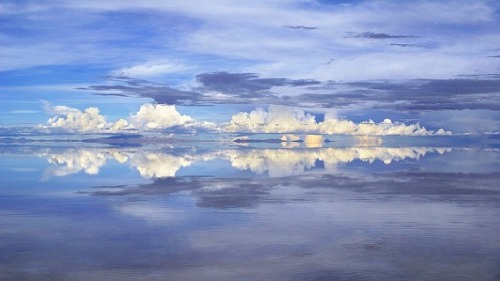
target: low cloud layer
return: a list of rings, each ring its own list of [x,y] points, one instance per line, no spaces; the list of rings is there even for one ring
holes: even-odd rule
[[[345,120],[339,119],[329,114],[325,114],[324,121],[316,123],[315,116],[306,113],[300,109],[283,106],[270,106],[267,112],[261,108],[248,112],[242,112],[232,116],[230,123],[226,126],[226,130],[234,132],[269,133],[286,133],[301,132],[327,134],[338,134],[368,136],[399,135],[414,136],[445,135],[451,135],[451,132],[440,129],[436,131],[432,130],[428,130],[418,124],[412,124],[408,125],[386,119],[382,122],[376,123],[371,120],[357,124],[349,120]]]
[[[115,132],[127,130],[158,130],[171,128],[179,126],[188,126],[193,125],[194,120],[189,116],[180,114],[173,105],[153,104],[145,104],[141,106],[138,112],[130,116],[129,120],[121,119],[115,122],[108,122],[97,107],[90,107],[83,110],[65,106],[53,106],[48,103],[44,103],[47,114],[55,115],[48,120],[46,125],[39,125],[39,129],[59,129],[70,132],[81,133]]]
[[[110,123],[106,122],[105,118],[100,112],[99,108],[95,107],[89,107],[82,111],[78,109],[65,106],[53,106],[49,103],[45,101],[44,106],[47,113],[53,115],[47,122],[47,125],[41,125],[38,127],[45,129],[60,129],[71,132],[90,132],[113,131],[122,129],[128,126],[128,121],[121,119],[114,123]]]
[[[360,123],[355,123],[349,120],[340,119],[326,113],[323,121],[318,122],[312,114],[306,113],[303,109],[286,106],[272,105],[266,110],[259,108],[250,112],[241,112],[232,116],[230,121],[226,123],[215,124],[207,122],[200,122],[187,115],[183,115],[177,111],[176,107],[172,105],[156,104],[143,104],[138,111],[127,119],[120,119],[115,122],[108,122],[97,107],[90,107],[82,111],[78,109],[65,106],[53,106],[47,103],[45,105],[47,113],[55,116],[50,118],[45,125],[39,125],[39,128],[52,130],[57,129],[75,133],[100,132],[116,132],[134,130],[143,131],[173,129],[184,129],[215,130],[220,132],[243,133],[301,133],[334,134],[365,136],[401,135],[410,136],[451,135],[452,132],[441,129],[436,131],[427,129],[417,124],[406,124],[386,119],[378,124],[371,120]]]

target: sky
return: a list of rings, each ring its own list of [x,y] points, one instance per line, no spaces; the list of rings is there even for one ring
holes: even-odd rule
[[[3,134],[29,129],[42,133],[71,133],[158,132],[306,133],[361,135],[420,135],[487,134],[500,133],[500,4],[496,1],[283,1],[115,1],[111,0],[65,1],[5,1],[0,4],[0,128]]]

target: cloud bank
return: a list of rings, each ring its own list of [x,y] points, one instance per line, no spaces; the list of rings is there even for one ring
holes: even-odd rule
[[[451,132],[440,129],[436,131],[432,130],[428,130],[418,124],[412,124],[408,125],[398,122],[393,122],[388,118],[378,124],[371,120],[357,124],[349,120],[338,119],[330,114],[325,114],[324,121],[316,123],[315,116],[306,113],[301,109],[284,106],[270,105],[268,111],[260,108],[250,112],[241,112],[232,116],[231,120],[225,127],[226,131],[235,132],[268,133],[287,133],[300,132],[326,134],[341,134],[346,135],[371,136],[397,135],[414,136],[447,135],[451,135]]]
[[[42,129],[59,129],[70,132],[77,133],[123,132],[132,130],[139,131],[144,131],[172,129],[183,129],[206,130],[233,133],[294,133],[335,134],[361,136],[382,136],[391,135],[414,136],[449,135],[453,133],[444,129],[428,130],[418,124],[406,124],[386,119],[379,123],[370,120],[360,123],[338,118],[329,113],[324,114],[324,121],[317,122],[314,115],[307,113],[301,108],[277,105],[270,105],[267,111],[261,107],[249,112],[240,112],[232,116],[230,122],[217,124],[197,121],[190,116],[179,113],[174,105],[154,104],[149,103],[142,105],[137,113],[131,115],[127,120],[122,118],[115,122],[108,122],[97,107],[90,107],[82,111],[78,109],[65,106],[52,106],[46,102],[45,107],[48,114],[56,115],[48,120],[46,125],[38,125]]]
[[[45,125],[37,126],[42,129],[60,129],[68,132],[79,133],[88,133],[115,132],[127,130],[158,130],[171,128],[179,126],[190,126],[194,124],[194,120],[189,116],[180,114],[174,105],[152,104],[147,103],[141,106],[138,112],[130,116],[128,121],[122,118],[115,122],[108,122],[97,107],[90,107],[83,110],[66,106],[52,106],[49,102],[44,103],[45,110],[48,114],[55,115],[49,119]]]

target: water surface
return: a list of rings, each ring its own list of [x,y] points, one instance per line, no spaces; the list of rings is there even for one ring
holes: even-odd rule
[[[134,146],[79,145],[2,145],[0,152],[0,280],[500,280],[500,150],[494,147],[480,146],[470,147],[418,145],[389,147],[371,142],[345,145],[311,145],[292,143],[252,143],[224,145],[179,144]]]

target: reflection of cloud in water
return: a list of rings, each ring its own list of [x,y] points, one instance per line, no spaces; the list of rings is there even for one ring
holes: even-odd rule
[[[182,167],[186,167],[190,165],[195,160],[191,157],[180,157],[168,154],[162,153],[136,153],[131,156],[130,164],[137,168],[141,176],[148,178],[175,177],[176,172]]]
[[[215,158],[226,159],[230,161],[232,167],[241,170],[248,170],[260,175],[266,174],[272,177],[283,177],[302,174],[314,168],[329,173],[335,172],[337,165],[358,160],[370,163],[378,160],[388,164],[406,159],[418,159],[428,153],[442,153],[451,151],[451,148],[432,148],[420,147],[398,148],[376,147],[353,147],[349,148],[286,149],[235,149],[195,154],[187,153],[180,155],[176,155],[164,152],[136,150],[104,149],[100,148],[70,149],[57,153],[45,152],[38,154],[45,157],[52,166],[46,170],[45,177],[56,176],[66,176],[84,171],[88,175],[96,175],[109,158],[123,164],[127,163],[138,170],[141,176],[145,178],[156,178],[175,177],[178,170],[184,167],[188,167],[195,162],[204,161]],[[314,144],[317,139],[313,136],[310,143]]]
[[[84,149],[71,149],[55,152],[47,152],[39,153],[38,155],[46,158],[51,165],[45,172],[45,179],[54,176],[63,177],[83,171],[87,174],[92,175],[98,174],[101,168],[105,165],[107,161],[112,159],[122,164],[128,163],[131,166],[137,169],[142,177],[149,178],[174,177],[176,173],[180,168],[189,166],[195,159],[190,156],[175,156],[171,154],[159,152],[128,150],[122,151],[119,149],[86,148]]]
[[[154,182],[140,185],[130,185],[111,187],[104,186],[95,188],[90,192],[84,193],[100,196],[151,196],[161,198],[167,196],[174,196],[181,194],[190,194],[196,198],[197,207],[222,209],[235,208],[253,208],[263,203],[289,203],[298,200],[303,203],[319,201],[325,196],[339,195],[354,191],[358,194],[366,194],[373,199],[384,201],[394,197],[410,195],[428,196],[427,201],[460,202],[466,203],[481,197],[482,205],[497,204],[497,197],[500,193],[498,185],[499,173],[489,173],[488,174],[409,171],[407,172],[392,172],[346,175],[322,174],[315,174],[277,178],[224,178],[202,177],[186,177],[155,179]],[[170,217],[173,213],[169,210],[151,208],[142,213],[146,217],[149,213],[153,216],[150,220],[156,220],[158,213],[167,212]],[[308,193],[306,197],[292,198],[297,192],[297,188],[302,189],[322,191],[318,193]],[[119,210],[126,213],[134,211],[134,216],[141,217],[140,213],[136,215],[134,210],[140,210],[140,204],[129,209]]]
[[[124,214],[148,221],[154,224],[166,224],[175,223],[180,221],[185,218],[185,214],[177,209],[168,207],[163,204],[148,201],[146,202],[125,202],[121,204],[115,206],[116,210]]]
[[[101,167],[105,165],[106,161],[111,155],[105,151],[98,151],[82,149],[72,149],[64,151],[63,153],[41,153],[40,156],[48,158],[47,160],[52,166],[45,171],[45,178],[56,176],[63,177],[83,171],[87,174],[92,175],[98,174]]]
[[[357,136],[354,138],[356,142],[356,146],[360,146],[364,147],[369,146],[379,146],[383,143],[383,139],[381,137],[373,136]]]
[[[355,147],[351,148],[328,148],[312,150],[259,149],[249,150],[236,150],[223,152],[229,158],[233,167],[242,170],[249,170],[257,174],[262,174],[267,173],[271,177],[279,177],[302,174],[307,170],[315,167],[318,163],[322,163],[327,172],[333,172],[337,164],[348,163],[355,160],[359,160],[371,163],[378,160],[388,164],[406,159],[418,159],[428,153],[432,153],[436,152],[442,154],[452,150],[449,148],[429,148],[423,147],[401,148],[373,147]]]

